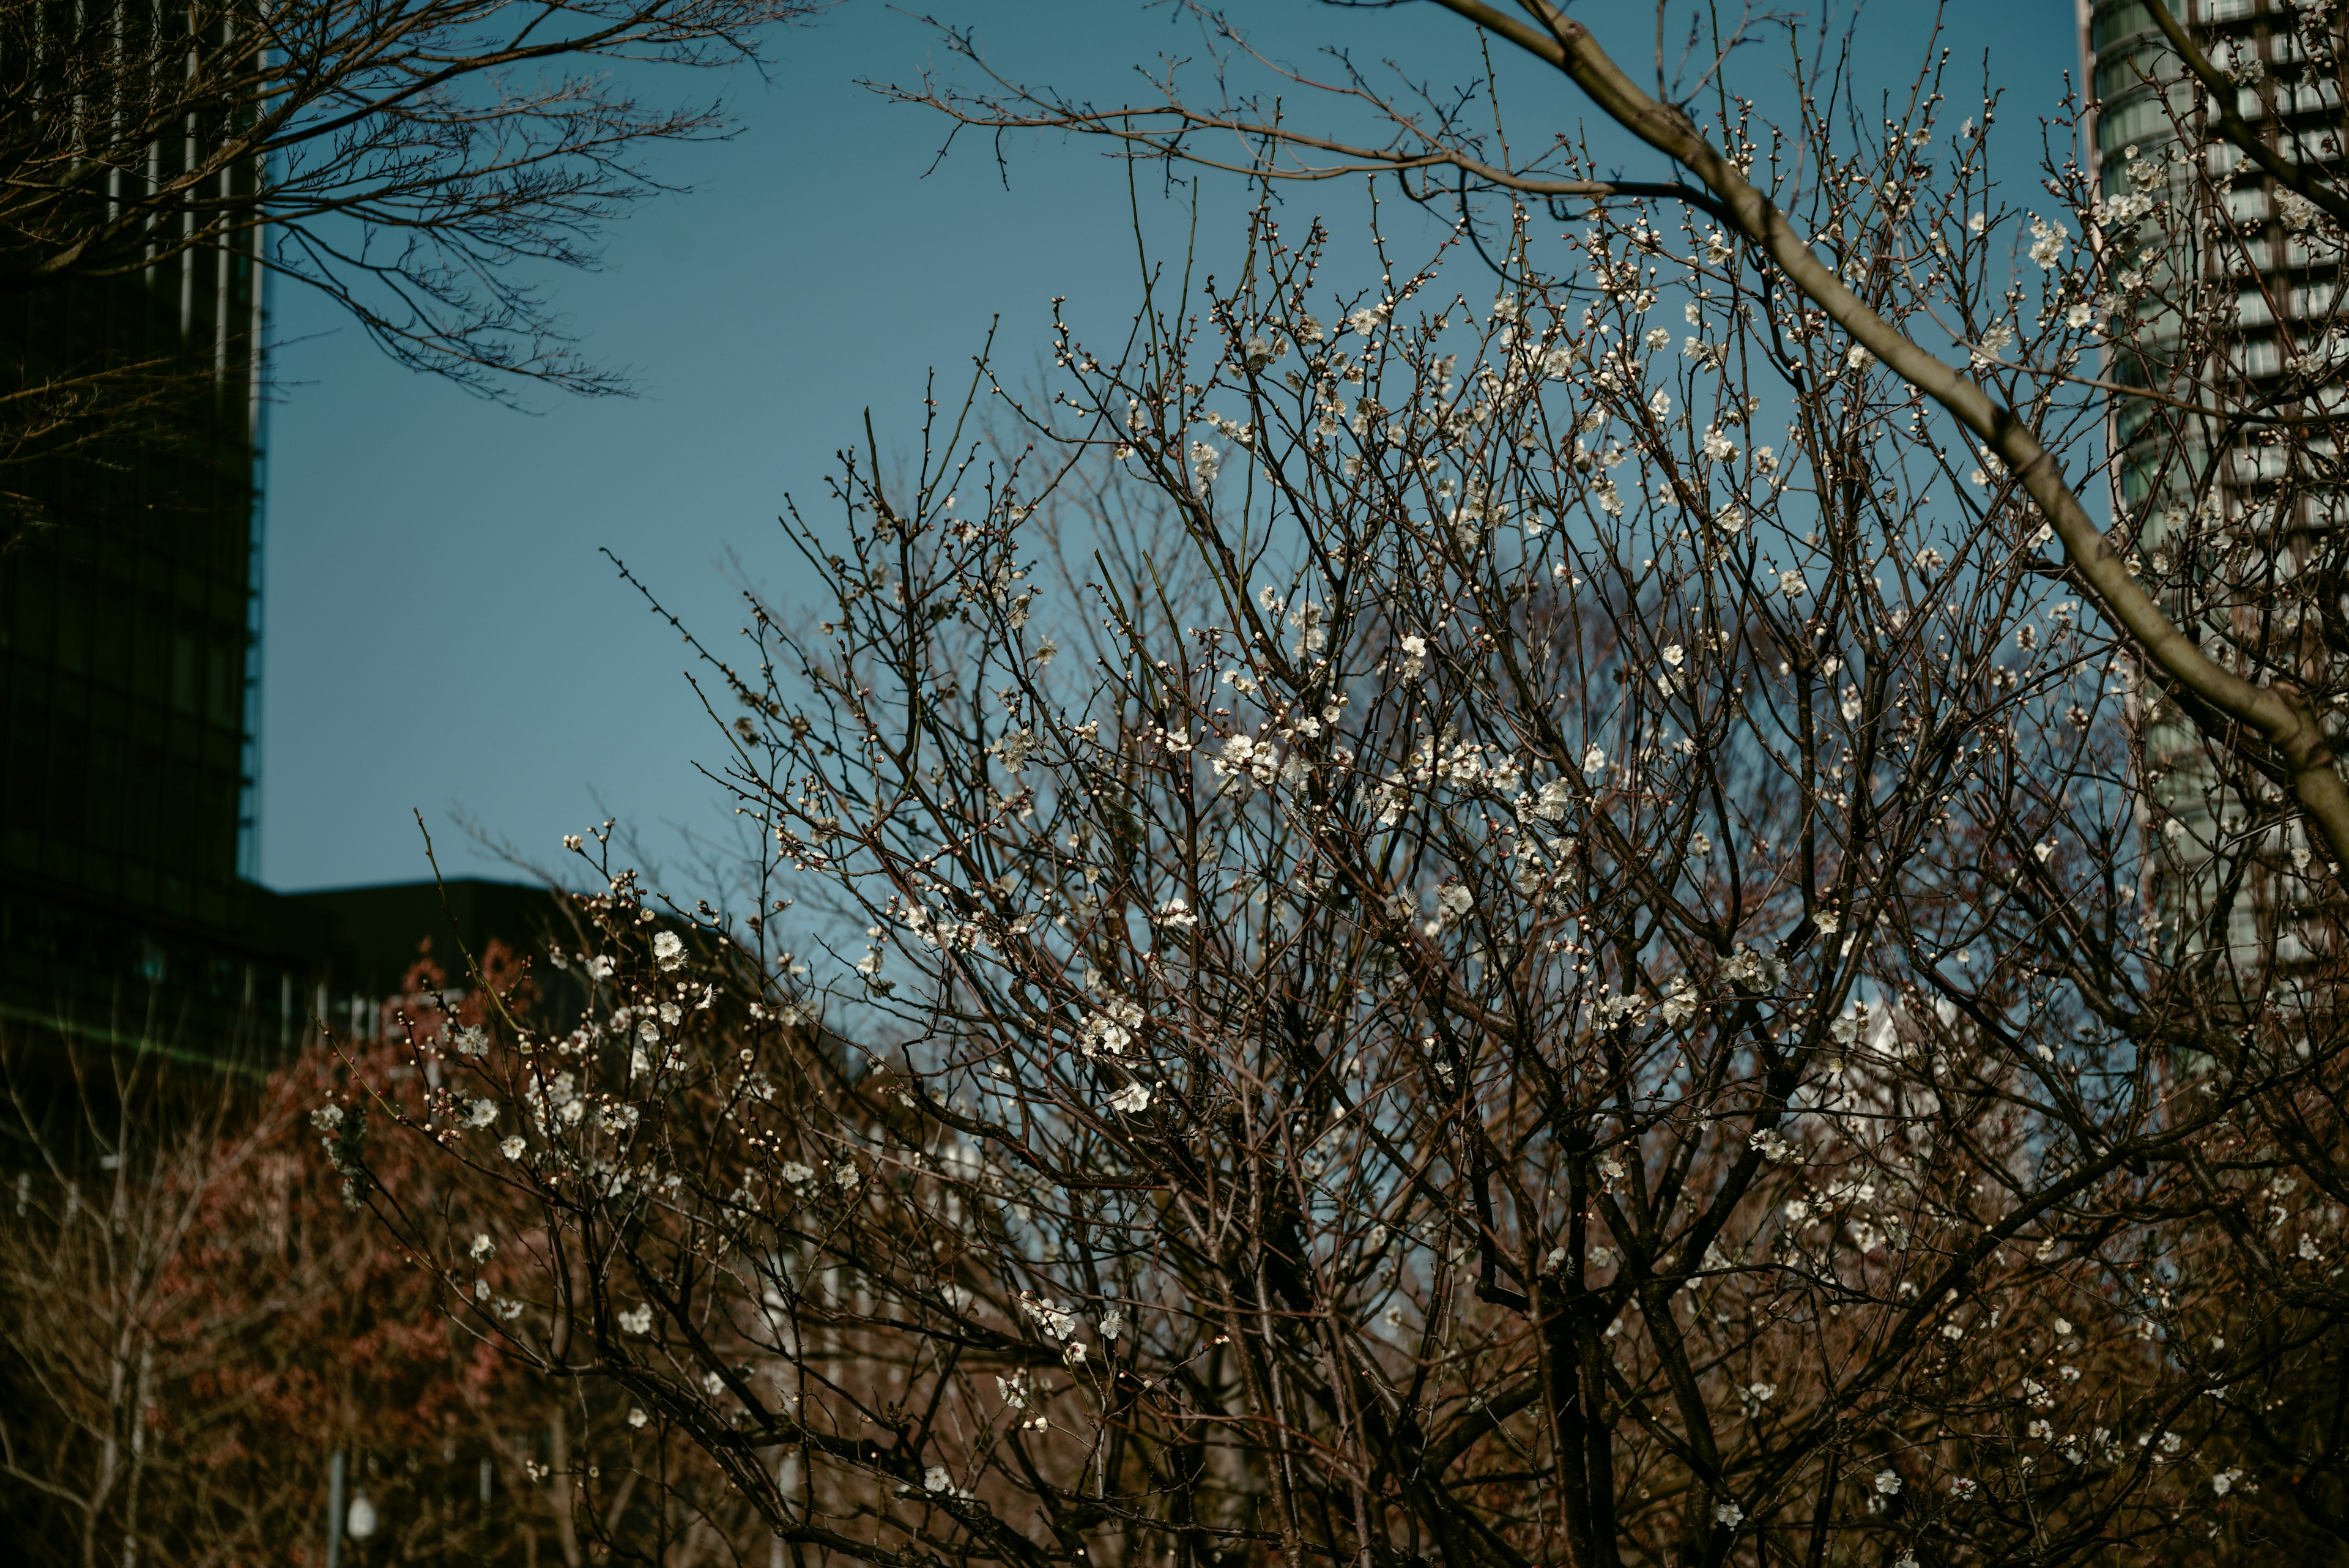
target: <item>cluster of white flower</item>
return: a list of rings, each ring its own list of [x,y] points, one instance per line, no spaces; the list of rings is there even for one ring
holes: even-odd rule
[[[1075,1038],[1079,1052],[1090,1061],[1099,1051],[1122,1056],[1143,1022],[1143,1012],[1139,1004],[1130,999],[1112,997],[1086,1015]]]
[[[918,904],[906,903],[896,911],[899,922],[927,946],[949,952],[971,950],[987,944],[987,928],[978,920],[961,921],[939,918]]]
[[[2015,328],[2011,321],[1999,321],[1985,329],[1969,350],[1972,369],[1979,373],[1993,369],[2002,361],[2006,348],[2015,340]]]
[[[1221,459],[1217,449],[1204,441],[1194,441],[1188,450],[1189,465],[1194,483],[1203,492],[1214,483],[1219,472]]]
[[[584,1118],[587,1104],[578,1090],[576,1075],[568,1070],[555,1072],[550,1079],[543,1079],[534,1071],[527,1080],[523,1094],[523,1103],[535,1125],[543,1132],[554,1119],[566,1126],[577,1126]]]
[[[1721,968],[1723,976],[1742,991],[1756,992],[1772,989],[1783,981],[1785,967],[1779,961],[1765,956],[1741,943]]]
[[[1598,998],[1592,1004],[1592,1012],[1600,1029],[1611,1028],[1620,1024],[1636,1025],[1644,1018],[1651,1005],[1647,999],[1635,993],[1609,992]]]
[[[1029,1409],[1034,1390],[1024,1370],[1008,1379],[999,1375],[995,1378],[999,1394],[1009,1410],[1021,1411]],[[1048,1417],[1040,1414],[1019,1423],[1023,1428],[1043,1430],[1048,1427]]]
[[[1286,772],[1278,748],[1269,740],[1237,732],[1226,739],[1219,753],[1210,759],[1211,768],[1218,779],[1268,787]],[[1293,764],[1301,770],[1301,762]]]
[[[2059,222],[2051,222],[2034,214],[2029,225],[2034,241],[2029,251],[2030,258],[2044,270],[2052,270],[2059,264],[2064,247],[2069,237],[2069,230]]]
[[[1474,895],[1466,886],[1455,879],[1443,885],[1434,891],[1432,916],[1423,926],[1423,934],[1431,937],[1439,936],[1455,923],[1475,905]]]
[[[1022,1315],[1034,1322],[1052,1337],[1065,1343],[1073,1337],[1079,1322],[1072,1310],[1061,1306],[1050,1298],[1040,1298],[1022,1288],[1018,1296],[1018,1305]]]

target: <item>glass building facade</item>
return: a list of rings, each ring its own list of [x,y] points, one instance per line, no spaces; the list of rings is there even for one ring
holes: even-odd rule
[[[538,948],[563,914],[543,890],[470,880],[283,896],[261,886],[258,851],[264,538],[264,234],[246,227],[260,166],[207,151],[248,109],[178,91],[181,59],[191,81],[200,44],[233,64],[263,36],[225,12],[200,20],[126,0],[17,16],[0,54],[20,159],[71,178],[14,192],[0,238],[0,1070],[36,1119],[91,1091],[59,1071],[124,1052],[212,1067],[266,1068],[326,1027],[339,1035],[379,1036],[416,987],[419,958],[432,957],[445,987],[467,982],[455,946]],[[0,1164],[21,1132],[0,1106]]]
[[[2196,93],[2148,7],[2164,0],[2080,0],[2083,56],[2095,100],[2090,150],[2098,191],[2108,204],[2170,197],[2188,219],[2153,284],[2170,302],[2129,322],[2107,364],[2114,380],[2140,387],[2182,372],[2190,387],[2230,403],[2266,399],[2276,412],[2341,409],[2341,254],[2292,212],[2274,182],[2235,148],[2204,134]],[[2168,583],[2168,608],[2212,656],[2259,680],[2305,674],[2308,659],[2329,659],[2313,587],[2330,566],[2344,508],[2326,446],[2288,443],[2121,393],[2111,407],[2117,513],[2143,520],[2137,546]],[[2292,965],[2324,940],[2298,874],[2309,853],[2277,791],[2230,776],[2187,713],[2147,691],[2143,757],[2157,845],[2155,905],[2181,958],[2220,950]],[[2167,0],[2207,56],[2230,76],[2231,107],[2292,164],[2339,167],[2343,103],[2334,70],[2311,65],[2295,11],[2271,0]],[[2176,301],[2207,302],[2189,322]],[[2179,147],[2178,127],[2192,131],[2192,150]]]
[[[94,438],[25,441],[1,474],[11,540],[0,557],[0,1014],[10,1024],[118,1038],[220,1041],[228,1029],[273,1040],[289,1036],[313,951],[298,918],[254,883],[261,620],[261,296],[252,254],[233,250],[186,252],[122,279],[78,282],[13,300],[0,322],[0,348],[19,393],[120,367],[152,367],[125,378],[98,406],[104,424]]]
[[[454,943],[538,948],[561,914],[543,889],[469,880],[278,895],[257,881],[262,600],[263,312],[251,254],[196,251],[113,284],[77,284],[11,304],[0,319],[0,347],[17,389],[36,389],[107,363],[164,367],[156,382],[110,415],[100,438],[0,462],[0,499],[10,535],[0,568],[0,1041],[86,1042],[209,1064],[267,1064],[304,1040],[315,1023],[362,1039],[380,1034],[418,958],[430,952],[450,983],[464,983]]]

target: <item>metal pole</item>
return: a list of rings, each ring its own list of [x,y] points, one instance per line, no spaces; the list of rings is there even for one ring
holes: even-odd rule
[[[338,1568],[340,1542],[343,1531],[346,1466],[346,1458],[344,1452],[336,1451],[330,1457],[327,1541],[326,1545],[326,1568]]]

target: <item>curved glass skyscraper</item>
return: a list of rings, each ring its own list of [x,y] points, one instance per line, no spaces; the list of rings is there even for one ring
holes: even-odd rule
[[[2115,396],[2116,513],[2137,524],[2137,546],[2174,615],[2220,660],[2259,681],[2307,678],[2313,659],[2337,669],[2349,650],[2349,618],[2342,615],[2340,524],[2349,516],[2333,441],[2208,411],[2255,410],[2289,418],[2344,409],[2341,255],[2323,237],[2313,207],[2209,130],[2230,107],[2291,165],[2337,168],[2343,155],[2341,70],[2322,16],[2271,0],[2168,0],[2175,16],[2229,83],[2215,98],[2189,77],[2149,7],[2163,0],[2080,0],[2082,46],[2095,99],[2090,152],[2096,186],[2110,214],[2106,244],[2159,200],[2170,203],[2169,244],[2147,269],[2158,301],[2119,329],[2106,364],[2112,379],[2171,396]],[[2175,697],[2145,693],[2144,766],[2158,846],[2155,910],[2179,958],[2223,951],[2290,967],[2323,940],[2298,873],[2310,854],[2274,784],[2210,746]]]

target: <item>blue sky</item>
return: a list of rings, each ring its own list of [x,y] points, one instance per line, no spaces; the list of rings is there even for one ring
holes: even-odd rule
[[[280,400],[269,419],[261,877],[287,890],[424,876],[413,811],[431,825],[445,871],[510,876],[468,845],[456,818],[550,860],[560,836],[616,814],[672,857],[690,832],[723,831],[727,813],[692,762],[714,752],[708,720],[681,679],[684,649],[644,609],[599,551],[608,546],[696,625],[721,635],[739,623],[732,573],[791,597],[792,561],[773,527],[787,493],[819,506],[834,450],[860,438],[866,408],[885,446],[914,435],[927,371],[960,379],[998,316],[997,360],[1015,373],[1041,357],[1053,295],[1108,337],[1132,310],[1137,265],[1125,178],[1094,146],[1034,137],[1009,144],[1009,188],[976,142],[933,170],[941,124],[856,87],[857,78],[906,79],[941,59],[930,30],[905,11],[850,0],[812,26],[779,36],[768,80],[728,78],[742,132],[729,142],[663,150],[654,168],[693,191],[646,205],[613,231],[603,271],[552,282],[592,353],[634,370],[642,396],[589,402],[539,396],[517,411],[397,369],[311,299],[278,300]],[[976,33],[1006,72],[1105,102],[1132,95],[1130,69],[1196,37],[1139,0],[935,0],[935,16]],[[2012,154],[2028,154],[2077,54],[2070,0],[1982,0],[1950,9],[1945,37],[1969,82],[1982,67],[2005,88]],[[1326,40],[1457,80],[1475,69],[1463,29],[1429,9],[1339,12],[1304,0],[1241,0],[1227,9],[1269,53],[1301,61]],[[1934,8],[1927,0],[1878,0],[1856,27],[1857,70],[1904,87]],[[1566,84],[1528,77],[1508,104],[1517,123],[1547,130],[1587,118]],[[1647,5],[1577,6],[1622,56],[1648,59]],[[1227,181],[1202,200],[1202,251],[1228,254],[1242,196]],[[1330,185],[1291,199],[1291,211],[1360,230],[1363,191]],[[1145,188],[1144,231],[1154,251],[1179,247],[1186,211]],[[1738,67],[1750,83],[1781,79],[1759,54]],[[1656,169],[1626,152],[1627,175]]]

